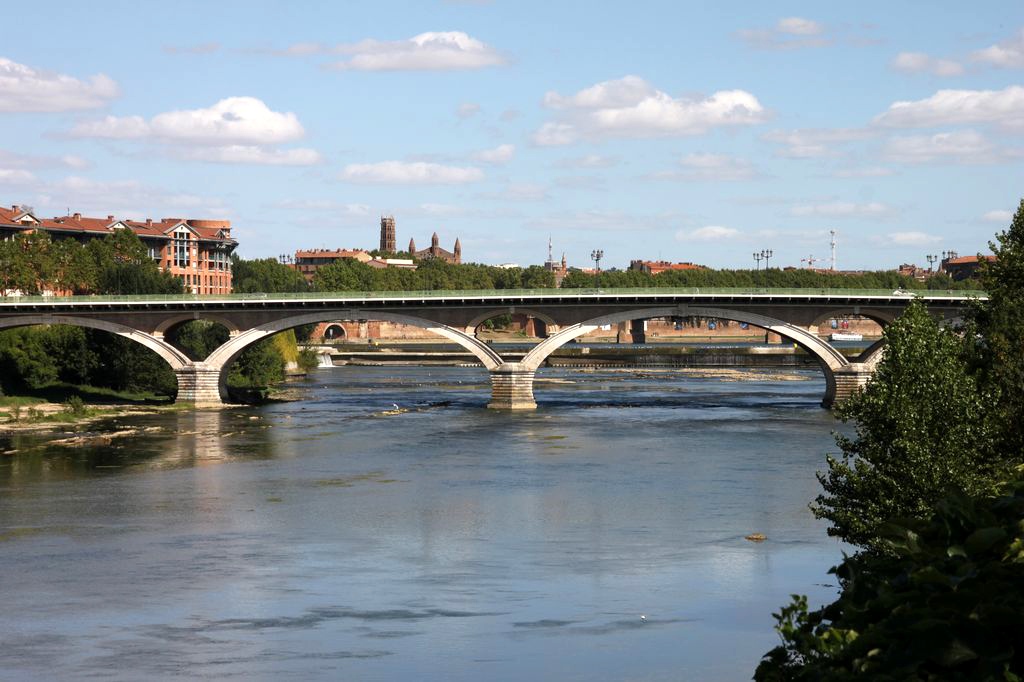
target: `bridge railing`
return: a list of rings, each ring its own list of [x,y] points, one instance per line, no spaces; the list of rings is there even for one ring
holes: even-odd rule
[[[367,291],[209,294],[135,295],[24,296],[20,295],[0,295],[0,304],[53,303],[154,302],[296,300],[361,300],[467,298],[511,298],[536,297],[570,299],[610,296],[750,296],[754,297],[803,296],[907,298],[920,297],[932,299],[985,298],[986,292],[978,290],[927,290],[923,289],[903,290],[877,289],[721,287],[691,287],[685,288],[656,287],[652,288],[599,288],[458,290]]]

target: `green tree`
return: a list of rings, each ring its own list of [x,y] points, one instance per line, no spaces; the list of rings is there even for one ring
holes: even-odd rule
[[[274,338],[270,337],[257,342],[245,349],[228,369],[228,383],[232,386],[248,388],[264,388],[285,379],[285,360],[280,351],[276,346]]]
[[[754,676],[760,682],[835,680],[921,681],[986,680],[1018,681],[1024,677],[1024,528],[1024,484],[1019,475],[996,495],[973,497],[953,493],[939,501],[931,518],[898,521],[879,528],[879,541],[886,551],[852,556],[830,572],[837,576],[842,590],[837,601],[808,613],[806,597],[797,596],[775,616],[782,644],[765,655]]]
[[[0,333],[0,382],[8,394],[15,393],[19,390],[39,388],[57,380],[60,369],[54,357],[47,352],[41,328],[35,327],[11,329]]]
[[[309,286],[304,276],[297,270],[281,263],[272,258],[245,260],[234,254],[232,258],[232,288],[235,293],[283,293],[307,291]]]
[[[167,341],[183,351],[193,360],[202,360],[208,357],[210,353],[229,339],[229,331],[223,325],[206,320],[193,320],[173,327],[166,336]]]
[[[953,489],[974,495],[986,492],[1007,471],[1007,459],[994,455],[994,431],[990,396],[980,387],[963,357],[961,338],[940,328],[921,303],[915,301],[885,331],[886,351],[872,380],[865,389],[846,401],[837,411],[840,419],[857,422],[855,438],[836,436],[843,457],[828,457],[828,471],[818,476],[824,490],[812,506],[816,515],[832,522],[829,533],[858,546],[873,548],[881,524],[893,517],[926,517],[944,494]]]
[[[52,250],[52,284],[56,290],[76,294],[89,293],[95,289],[97,281],[97,269],[96,264],[84,247],[75,240],[69,238],[54,242]]]
[[[998,243],[989,243],[996,259],[982,264],[981,281],[989,299],[976,307],[966,334],[967,339],[976,341],[971,348],[981,380],[996,394],[994,409],[998,414],[998,421],[1002,426],[1000,437],[1001,448],[1024,457],[1024,379],[1024,200],[1022,200],[1008,229],[996,235]]]
[[[135,233],[127,229],[119,229],[101,239],[92,239],[86,247],[95,264],[96,274],[96,289],[94,293],[131,295],[140,294],[181,294],[184,290],[180,279],[160,270],[158,266],[149,255],[147,248]]]

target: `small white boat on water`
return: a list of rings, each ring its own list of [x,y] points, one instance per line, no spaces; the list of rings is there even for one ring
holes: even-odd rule
[[[831,341],[863,341],[863,335],[858,333],[848,332],[833,332],[829,337]]]

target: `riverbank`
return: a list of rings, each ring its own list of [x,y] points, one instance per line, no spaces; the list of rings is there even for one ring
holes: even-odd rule
[[[187,406],[170,403],[162,405],[142,405],[131,403],[120,404],[86,405],[79,408],[71,408],[66,404],[42,402],[36,402],[24,406],[0,407],[0,435],[25,432],[53,431],[74,427],[84,427],[103,420],[171,412],[191,409]]]

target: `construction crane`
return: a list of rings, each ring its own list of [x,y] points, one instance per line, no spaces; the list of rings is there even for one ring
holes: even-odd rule
[[[808,269],[813,269],[814,263],[820,260],[813,257],[815,256],[811,255],[807,258],[801,259],[801,263],[806,263]]]

